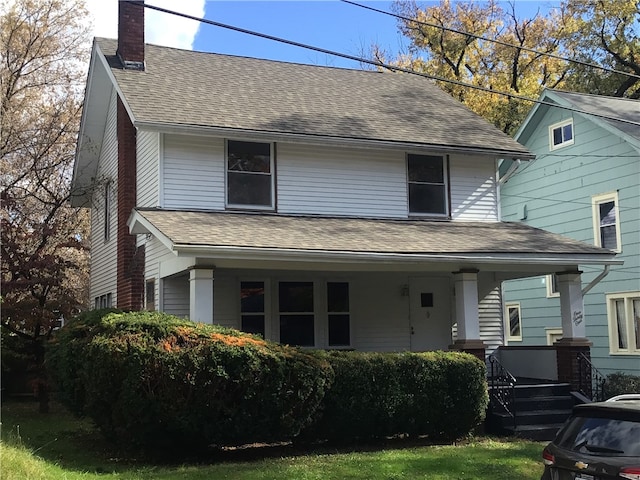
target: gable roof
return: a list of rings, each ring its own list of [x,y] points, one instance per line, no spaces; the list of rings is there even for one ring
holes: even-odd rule
[[[614,252],[523,224],[507,222],[451,222],[416,220],[369,219],[365,218],[290,216],[277,214],[191,211],[137,208],[128,221],[132,234],[151,233],[175,254],[223,259],[227,256],[241,254],[245,257],[278,258],[285,260],[319,257],[335,261],[346,258],[351,260],[361,258],[369,262],[440,262],[450,265],[459,262],[472,262],[476,265],[515,263],[537,266],[617,263]]]
[[[582,93],[560,91],[560,90],[545,89],[540,96],[539,100],[548,103],[552,103],[578,110],[575,114],[587,117],[593,122],[610,132],[623,138],[640,150],[640,100]],[[536,104],[523,123],[515,138],[525,144],[538,123],[537,119],[547,111],[551,106],[544,104]]]
[[[533,158],[527,149],[444,92],[429,79],[406,74],[316,66],[183,50],[146,44],[144,72],[122,69],[116,55],[116,40],[96,39],[97,49],[107,60],[113,77],[136,126],[175,127],[195,126],[226,131],[228,135],[244,133],[264,133],[323,138],[348,141],[364,141],[476,151],[523,158]]]

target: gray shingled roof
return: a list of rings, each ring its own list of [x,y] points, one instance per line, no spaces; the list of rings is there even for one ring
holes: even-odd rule
[[[122,69],[115,54],[116,40],[96,39],[97,44],[109,62],[113,75],[131,110],[136,122],[166,125],[215,127],[249,131],[404,143],[478,150],[524,158],[533,157],[526,148],[446,94],[429,79],[407,74],[324,67],[182,50],[146,44],[145,72]]]
[[[481,222],[448,222],[413,220],[382,220],[378,219],[314,217],[222,212],[177,211],[154,209],[138,209],[137,212],[156,228],[176,246],[227,247],[241,247],[339,252],[393,253],[408,254],[530,254],[601,255],[613,258],[614,254],[610,251],[523,224],[508,222],[493,223]]]
[[[634,138],[640,140],[640,100],[581,93],[567,92],[556,90],[552,90],[553,93],[578,109],[582,111],[610,117],[604,120],[619,130],[624,132]],[[616,121],[616,119],[622,120],[625,122]],[[636,124],[626,123],[628,122],[633,122]]]

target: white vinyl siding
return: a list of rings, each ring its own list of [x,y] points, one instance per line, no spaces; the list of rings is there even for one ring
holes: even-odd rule
[[[159,175],[159,146],[160,136],[158,133],[138,130],[137,135],[137,170],[136,174],[137,186],[137,200],[136,205],[139,207],[155,207],[159,205],[158,187]]]
[[[368,150],[351,150],[328,147],[321,148],[290,144],[277,144],[277,205],[279,213],[342,215],[349,216],[403,218],[407,216],[406,174],[405,170],[404,151],[395,152]]]
[[[468,221],[498,221],[498,202],[496,193],[495,170],[495,162],[489,158],[453,155],[450,158],[451,216],[453,220]]]
[[[104,188],[97,188],[93,198],[91,213],[91,250],[90,281],[90,298],[100,297],[111,293],[112,305],[116,305],[117,300],[116,296],[117,284],[116,276],[117,266],[116,260],[117,210],[117,178],[118,146],[116,132],[116,95],[114,90],[111,95],[98,169],[98,182],[110,181],[112,185],[110,189],[110,239],[105,242],[104,231]]]
[[[183,276],[170,277],[162,280],[162,309],[165,313],[188,318],[190,313],[189,300],[190,302],[189,281],[188,275],[181,275]]]
[[[182,209],[225,210],[224,153],[224,140],[220,138],[189,136],[165,135],[163,153],[164,158],[162,166],[163,178],[162,189],[163,197],[161,206],[165,208]]]

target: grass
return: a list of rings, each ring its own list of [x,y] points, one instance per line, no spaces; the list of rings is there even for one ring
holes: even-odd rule
[[[538,480],[543,471],[540,457],[543,443],[484,437],[467,441],[459,445],[431,446],[405,442],[389,442],[355,448],[325,448],[312,451],[302,451],[290,446],[239,450],[219,453],[207,459],[202,458],[181,464],[160,464],[132,456],[105,442],[89,421],[75,418],[58,404],[53,403],[50,415],[38,414],[36,403],[10,401],[2,404],[2,427],[0,449],[0,479],[49,480],[82,480],[143,479],[173,480],[182,479],[197,480],[212,479],[244,480],[291,479],[301,480],[330,479],[359,479],[386,480],[409,479],[450,480],[466,479],[481,480]]]

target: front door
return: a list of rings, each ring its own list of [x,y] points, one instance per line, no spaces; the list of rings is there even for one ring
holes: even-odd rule
[[[451,328],[452,324],[451,313],[451,301],[452,287],[449,277],[417,277],[410,278],[409,285],[410,315],[411,325],[411,351],[447,350],[452,341]]]

